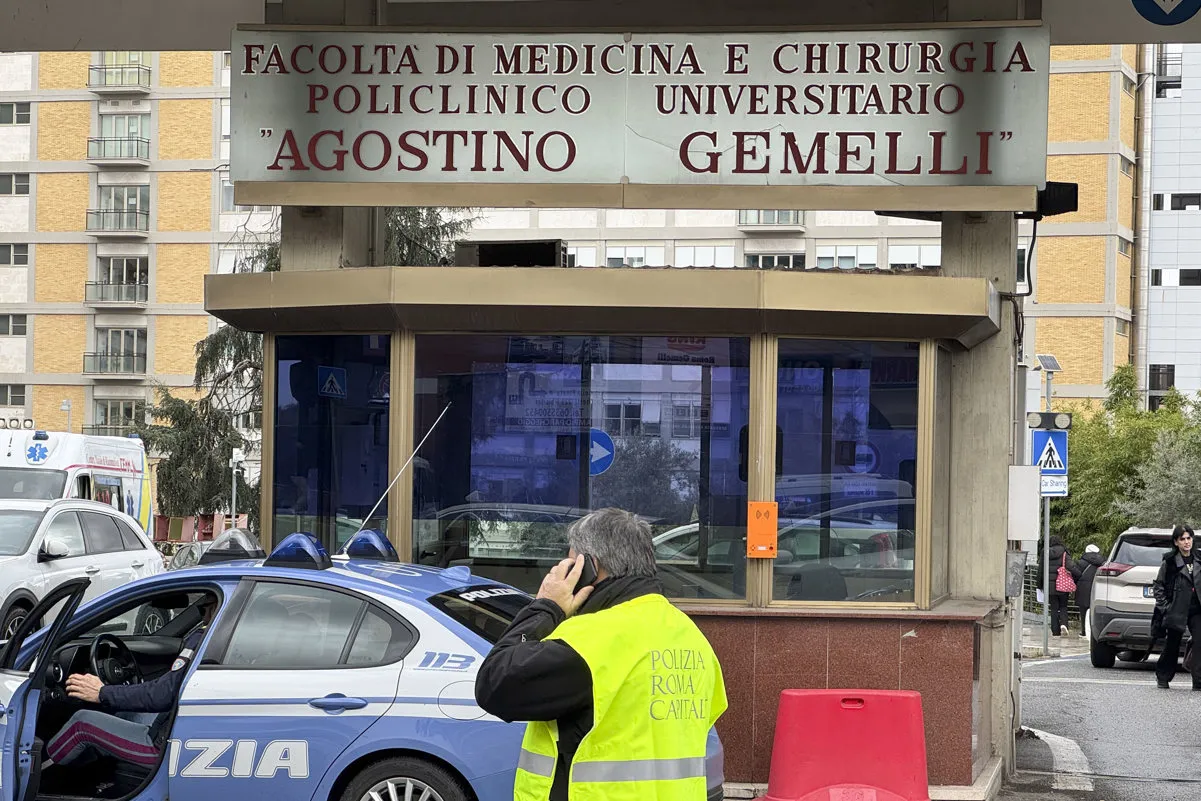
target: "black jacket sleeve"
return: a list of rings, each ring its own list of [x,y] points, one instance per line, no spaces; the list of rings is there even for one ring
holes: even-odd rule
[[[477,703],[487,712],[505,721],[546,721],[557,720],[590,708],[592,701],[591,673],[584,659],[566,643],[556,640],[542,642],[566,617],[558,605],[549,600],[536,600],[518,614],[483,662],[476,678],[475,692]]]
[[[187,668],[203,636],[203,632],[196,632],[185,641],[184,647],[168,672],[150,681],[133,685],[103,685],[99,694],[101,704],[112,711],[162,713],[173,709],[178,699]]]

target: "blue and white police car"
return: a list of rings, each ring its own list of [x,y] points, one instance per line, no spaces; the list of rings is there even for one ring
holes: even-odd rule
[[[361,532],[333,559],[307,534],[290,535],[265,559],[225,561],[167,572],[131,583],[80,607],[88,579],[70,580],[48,595],[0,651],[0,801],[77,798],[111,801],[260,801],[506,801],[510,800],[524,724],[507,724],[485,713],[474,701],[474,678],[480,662],[530,596],[514,588],[474,577],[465,566],[439,569],[399,563],[395,550],[378,531]],[[65,680],[71,673],[93,673],[106,683],[135,683],[162,675],[175,665],[185,639],[204,624],[202,609],[216,601],[218,608],[190,662],[171,721],[156,744],[157,764],[145,766],[101,758],[80,766],[42,766],[43,746],[82,705],[66,695]],[[720,798],[723,776],[721,743],[712,731],[709,752],[709,799]],[[161,627],[149,633],[143,626],[147,610],[170,611]],[[34,633],[37,620],[49,625]]]

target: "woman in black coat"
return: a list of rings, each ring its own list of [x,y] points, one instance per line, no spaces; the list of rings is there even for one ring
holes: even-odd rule
[[[1077,588],[1075,596],[1076,604],[1081,616],[1082,628],[1081,637],[1088,637],[1091,632],[1090,622],[1088,614],[1091,603],[1091,595],[1096,573],[1099,567],[1104,564],[1105,559],[1096,545],[1090,544],[1086,547],[1085,552],[1077,563]]]
[[[1152,624],[1154,637],[1158,627],[1164,631],[1165,643],[1156,667],[1157,683],[1160,689],[1167,689],[1176,672],[1183,634],[1187,628],[1195,647],[1201,647],[1201,600],[1198,596],[1197,582],[1201,577],[1201,564],[1193,547],[1193,529],[1186,525],[1177,525],[1172,533],[1173,547],[1165,556],[1153,586],[1156,603]],[[1201,690],[1201,660],[1194,660],[1192,678],[1193,690]]]
[[[1061,636],[1061,630],[1066,630],[1069,622],[1068,609],[1070,593],[1057,591],[1056,586],[1058,571],[1061,566],[1065,567],[1076,581],[1080,576],[1076,561],[1058,536],[1051,535],[1049,542],[1050,596],[1050,614],[1051,632],[1053,636]],[[1041,585],[1044,574],[1044,565],[1040,563],[1038,576]]]

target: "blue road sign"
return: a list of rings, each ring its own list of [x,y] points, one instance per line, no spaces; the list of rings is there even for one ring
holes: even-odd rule
[[[1041,494],[1045,497],[1066,497],[1068,493],[1068,431],[1056,430],[1032,430],[1032,452],[1033,464],[1039,467],[1041,472]]]
[[[1132,0],[1133,6],[1142,17],[1155,25],[1168,26],[1178,25],[1192,19],[1201,9],[1201,0]]]
[[[346,398],[346,370],[343,368],[327,366],[318,366],[317,376],[318,380],[318,396],[342,400]]]
[[[612,466],[615,454],[615,448],[612,438],[603,430],[592,428],[589,434],[589,448],[588,452],[589,464],[589,472],[591,476],[597,476],[602,474]]]

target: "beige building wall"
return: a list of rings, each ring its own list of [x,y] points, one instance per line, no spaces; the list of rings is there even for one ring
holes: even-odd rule
[[[1136,73],[1137,47],[1125,45],[1052,48],[1052,74],[1050,85],[1048,180],[1078,183],[1079,211],[1047,218],[1040,222],[1034,267],[1034,293],[1025,306],[1028,323],[1025,354],[1029,362],[1035,353],[1055,354],[1064,369],[1053,381],[1056,403],[1104,397],[1104,385],[1115,367],[1130,360],[1130,323],[1132,316],[1132,262],[1135,216],[1135,120],[1138,77]]]

